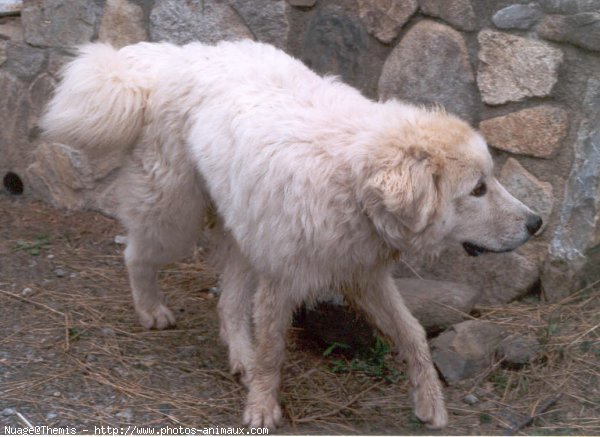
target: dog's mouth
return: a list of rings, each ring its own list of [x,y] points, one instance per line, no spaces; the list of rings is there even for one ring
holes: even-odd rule
[[[499,250],[492,249],[477,245],[473,243],[467,242],[463,242],[463,247],[469,256],[475,257],[485,253],[502,253],[509,252],[513,250],[512,248]]]

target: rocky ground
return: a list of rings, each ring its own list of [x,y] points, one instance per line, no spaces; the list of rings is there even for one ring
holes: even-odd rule
[[[24,198],[0,193],[0,425],[22,426],[25,419],[35,425],[72,426],[90,431],[96,426],[239,426],[245,390],[227,371],[226,349],[219,343],[216,310],[216,274],[203,264],[201,251],[186,261],[166,267],[161,282],[178,317],[177,328],[165,331],[145,331],[136,323],[121,255],[124,246],[114,241],[123,231],[114,220],[92,212],[67,213]],[[286,418],[280,433],[374,434],[543,434],[596,435],[600,433],[600,347],[598,332],[600,317],[600,285],[591,285],[557,304],[548,304],[533,296],[502,306],[476,307],[460,322],[439,335],[439,329],[431,325],[433,356],[444,379],[450,417],[449,427],[439,433],[426,430],[412,414],[403,368],[393,366],[387,343],[381,337],[369,342],[369,328],[363,327],[367,341],[359,346],[344,339],[345,323],[356,325],[354,316],[336,319],[340,336],[316,336],[310,314],[298,318],[301,323],[291,330],[281,396]]]

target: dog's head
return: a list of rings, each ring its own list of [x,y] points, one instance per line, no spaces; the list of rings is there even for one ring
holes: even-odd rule
[[[366,183],[364,208],[380,234],[391,245],[400,250],[413,249],[434,255],[447,246],[461,244],[469,255],[476,256],[486,252],[505,252],[515,249],[524,243],[539,230],[542,224],[541,218],[509,193],[494,176],[492,159],[484,139],[463,121],[439,111],[422,112],[401,131],[396,131],[394,139],[388,135],[384,140],[386,144],[374,158],[376,164]]]

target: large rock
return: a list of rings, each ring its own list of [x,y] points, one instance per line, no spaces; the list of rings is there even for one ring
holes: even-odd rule
[[[27,99],[28,93],[25,84],[20,80],[11,74],[5,71],[0,71],[0,116],[0,177],[4,177],[5,171],[13,171],[23,177],[25,169],[29,161],[28,121],[29,117],[29,105]]]
[[[544,158],[550,158],[559,150],[568,131],[568,115],[566,111],[556,106],[542,105],[536,107],[525,109],[505,115],[485,120],[480,123],[480,130],[490,145],[497,148],[512,153]]]
[[[477,35],[480,47],[478,54],[480,63],[478,71],[477,82],[485,103],[492,105],[497,105],[512,101],[519,101],[529,97],[542,97],[550,94],[554,85],[557,81],[558,69],[563,59],[562,51],[553,47],[546,43],[495,31],[483,30]]]
[[[575,14],[583,12],[600,12],[600,2],[597,0],[537,0],[538,2],[546,12],[554,14]]]
[[[416,0],[358,0],[359,12],[360,17],[368,32],[382,42],[388,44],[392,42],[398,35],[400,30],[417,10],[418,5]]]
[[[7,59],[4,65],[4,68],[12,73],[17,77],[26,81],[28,81],[35,77],[43,68],[46,58],[46,51],[32,47],[26,44],[9,41],[6,44],[6,55]]]
[[[495,26],[501,29],[515,29],[524,30],[528,29],[542,18],[543,14],[539,6],[535,3],[530,3],[528,4],[514,4],[506,7],[498,11],[493,15],[492,20]]]
[[[56,81],[49,73],[42,73],[29,85],[29,105],[30,109],[29,118],[29,128],[32,129],[36,126],[39,119],[56,85]]]
[[[94,35],[102,8],[93,0],[25,0],[22,12],[22,21],[24,28],[25,41],[33,46],[48,47],[69,47],[90,41]]]
[[[27,168],[27,175],[33,190],[37,195],[49,201],[55,206],[70,209],[81,209],[85,204],[84,190],[91,190],[94,186],[94,181],[92,171],[84,153],[65,145],[56,143],[43,143],[34,151],[34,162]]]
[[[453,282],[418,279],[397,278],[395,282],[408,308],[428,332],[436,332],[467,319],[470,312],[479,299],[481,291],[468,285]]]
[[[341,76],[345,82],[364,89],[369,87],[369,83],[376,74],[372,68],[372,62],[369,44],[369,36],[359,21],[347,13],[343,8],[335,7],[328,7],[317,10],[312,16],[307,26],[303,41],[303,60],[309,67],[322,74],[332,74]]]
[[[7,43],[3,41],[0,41],[0,66],[2,66],[6,60],[7,59],[6,50]]]
[[[475,289],[481,290],[481,295],[478,303],[484,305],[510,302],[526,294],[539,280],[541,270],[547,251],[545,243],[538,242],[534,240],[526,244],[514,252],[498,254],[489,253],[478,257],[468,257],[463,248],[458,245],[442,253],[437,260],[429,264],[411,264],[409,268],[401,264],[397,264],[395,274],[400,277],[415,277],[415,272],[422,278],[466,284]]]
[[[544,18],[537,28],[538,34],[543,38],[554,41],[571,43],[580,47],[591,50],[600,51],[600,12],[590,12],[566,16],[558,15],[551,15]]]
[[[386,60],[379,81],[379,96],[383,99],[394,97],[421,104],[441,104],[450,112],[457,114],[466,119],[472,121],[476,110],[476,101],[473,71],[470,64],[466,44],[461,34],[448,26],[429,20],[423,20],[412,27],[404,36]]]
[[[542,282],[547,298],[551,301],[557,301],[586,283],[600,279],[600,223],[600,123],[600,79],[592,76],[587,82],[582,109],[582,119],[577,131],[577,136],[574,148],[574,161],[565,191],[560,220],[550,245],[550,256],[542,277]]]
[[[245,38],[253,38],[252,34],[240,17],[229,5],[212,0],[189,0],[185,1],[175,0],[156,0],[150,15],[150,33],[152,41],[166,41],[178,44],[183,44],[195,41],[207,43],[215,43],[222,40],[235,40]]]
[[[505,335],[503,330],[497,325],[487,322],[476,320],[470,320],[455,325],[433,340],[430,345],[433,361],[447,383],[452,383],[475,376],[492,365],[495,351]]]
[[[466,31],[472,31],[476,29],[477,23],[471,0],[419,0],[422,13],[429,16],[438,17],[457,28]]]
[[[118,48],[144,41],[148,39],[148,37],[144,22],[144,10],[138,5],[125,0],[107,0],[101,22],[99,32],[99,40],[109,43]]]
[[[262,2],[259,8],[256,3],[245,0],[228,0],[229,4],[235,9],[256,39],[276,46],[282,49],[286,49],[290,25],[289,24],[286,12],[287,8],[284,0],[271,0],[267,2]]]
[[[510,368],[519,368],[532,362],[539,356],[541,348],[538,340],[532,337],[526,337],[519,335],[511,335],[500,342],[495,351],[496,359],[502,360],[502,364]]]
[[[509,158],[502,168],[499,176],[499,180],[510,193],[536,212],[542,217],[544,224],[539,233],[541,233],[548,223],[553,208],[554,200],[553,188],[550,183],[540,181],[530,173],[514,158]]]

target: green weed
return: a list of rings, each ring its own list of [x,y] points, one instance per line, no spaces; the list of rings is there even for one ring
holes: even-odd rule
[[[337,342],[330,345],[323,353],[323,357],[332,357],[331,364],[331,371],[335,373],[356,372],[360,372],[366,375],[382,379],[388,382],[393,383],[406,378],[405,374],[397,370],[394,365],[389,363],[387,359],[391,349],[387,341],[377,335],[375,344],[367,352],[349,360],[344,358],[333,358],[332,356],[337,349],[350,349],[349,345]]]
[[[50,243],[50,237],[46,235],[37,235],[33,241],[28,241],[18,240],[13,250],[15,252],[20,251],[24,251],[29,254],[33,256],[38,256],[42,249],[47,249],[51,246]]]

